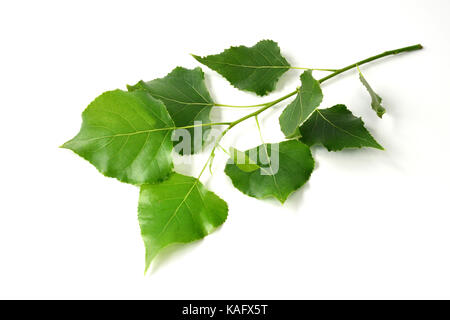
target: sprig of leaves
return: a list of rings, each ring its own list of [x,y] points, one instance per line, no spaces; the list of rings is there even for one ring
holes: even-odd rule
[[[282,55],[277,43],[271,40],[263,40],[251,47],[232,47],[219,54],[202,57],[193,55],[196,60],[221,74],[236,88],[262,95],[273,91],[279,78],[290,69],[306,69],[300,76],[301,86],[289,94],[272,101],[251,106],[233,106],[214,102],[205,84],[203,71],[199,68],[191,69],[177,67],[165,77],[128,86],[128,91],[117,90],[105,92],[94,100],[82,114],[82,125],[78,134],[62,146],[73,151],[90,162],[103,174],[140,187],[138,218],[146,250],[146,271],[156,255],[165,247],[174,243],[186,243],[203,238],[225,222],[228,214],[228,204],[206,188],[199,180],[205,170],[213,161],[215,150],[219,147],[230,155],[225,171],[234,186],[245,194],[260,199],[271,197],[284,203],[293,192],[308,182],[314,168],[314,160],[310,149],[314,144],[322,145],[330,151],[366,147],[383,149],[364,126],[364,122],[341,104],[325,109],[318,109],[324,97],[320,84],[344,72],[383,57],[422,49],[421,44],[384,52],[339,69],[313,69],[331,72],[326,76],[317,80],[313,77],[312,68],[292,67]],[[294,95],[294,100],[285,107],[279,119],[280,128],[286,137],[286,141],[262,144],[243,152],[230,145],[229,151],[221,147],[220,140],[233,128],[251,118],[255,118],[259,128],[258,115]],[[196,153],[204,148],[207,135],[196,137],[196,127],[227,126],[215,142],[209,156],[197,178],[179,174],[173,167],[172,154],[174,149],[172,135],[176,135],[182,130],[189,132],[188,148],[181,148],[180,155]],[[232,122],[211,122],[209,115],[213,107],[260,107],[256,110]],[[359,70],[359,78],[370,94],[372,108],[380,118],[387,111],[381,105],[381,100]]]

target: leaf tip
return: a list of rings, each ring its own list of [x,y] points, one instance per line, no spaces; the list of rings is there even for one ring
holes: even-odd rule
[[[190,53],[189,53],[192,57],[198,61],[200,61],[202,58],[200,56]]]
[[[69,147],[69,143],[72,141],[70,140],[66,142],[59,146],[58,148],[65,149],[72,149]]]
[[[160,250],[155,250],[155,248],[146,247],[145,266],[144,271],[144,275],[146,275],[149,269],[152,262],[159,251]],[[147,245],[144,240],[145,245],[147,246]]]
[[[144,271],[144,276],[146,276],[150,266],[150,263],[147,263],[146,261]]]
[[[383,108],[379,108],[376,112],[378,117],[381,119],[383,118],[381,117],[385,114],[386,110]]]

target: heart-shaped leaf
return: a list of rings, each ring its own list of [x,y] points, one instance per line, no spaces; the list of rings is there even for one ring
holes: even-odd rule
[[[227,220],[228,206],[225,202],[212,192],[207,190],[198,179],[176,173],[173,173],[168,179],[159,184],[141,186],[138,211],[139,223],[146,250],[146,271],[151,262],[161,249],[173,243],[187,243],[203,238]]]
[[[93,164],[100,172],[109,177],[114,177],[121,181],[134,184],[153,183],[165,179],[173,168],[171,153],[173,147],[171,137],[174,125],[163,103],[155,99],[146,92],[141,90],[132,92],[127,92],[119,90],[104,93],[95,99],[82,114],[83,123],[79,133],[71,140],[65,143],[62,147],[73,151]]]
[[[239,89],[253,92],[261,96],[265,95],[273,91],[278,80],[285,72],[289,70],[290,66],[286,59],[281,54],[277,43],[271,40],[262,40],[252,47],[241,46],[235,47],[231,47],[219,54],[202,57],[195,55],[192,56],[201,63],[216,71],[228,80],[234,86]]]

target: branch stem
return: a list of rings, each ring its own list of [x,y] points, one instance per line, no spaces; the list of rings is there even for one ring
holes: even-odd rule
[[[290,69],[307,70],[325,71],[328,72],[335,72],[339,69],[328,69],[324,68],[326,69],[320,68],[313,68],[297,67],[290,67]]]
[[[244,108],[255,107],[263,107],[243,117],[232,122],[226,123],[227,122],[211,124],[208,125],[229,125],[221,134],[218,138],[205,165],[200,174],[199,178],[204,171],[208,164],[214,157],[214,152],[222,139],[230,129],[242,122],[253,117],[257,118],[258,115],[268,109],[282,101],[285,100],[299,92],[300,88],[297,88],[296,90],[281,97],[273,101],[257,105],[243,106],[235,106],[219,104],[214,104],[216,106]],[[336,70],[328,70],[322,69],[325,71],[332,71],[332,73],[318,80],[320,84],[338,75],[354,68],[356,68],[362,65],[390,55],[396,55],[403,52],[409,52],[424,49],[420,43],[415,45],[409,46],[384,52],[365,59],[349,65],[343,68]]]
[[[352,64],[343,68],[342,68],[323,78],[319,80],[319,84],[334,77],[344,72],[362,65],[373,61],[390,55],[395,55],[403,52],[407,52],[419,50],[423,49],[423,46],[420,44],[416,44],[418,45],[414,45],[401,48],[393,50],[390,50],[385,52],[368,58]]]
[[[404,52],[419,50],[423,48],[423,46],[419,44],[411,46],[388,51],[385,52],[354,63],[338,70],[329,75],[318,80],[319,83],[322,83],[340,74],[357,67],[362,65],[384,57],[391,55],[395,55]],[[270,102],[263,104],[263,107],[256,111],[250,114],[232,122],[229,128],[233,127],[238,124],[254,116],[256,116],[269,108],[282,101],[296,94],[299,90],[299,87],[296,90],[280,98]]]
[[[185,129],[199,127],[212,126],[229,125],[232,123],[230,122],[216,122],[214,123],[197,124],[193,125],[178,127],[171,127],[166,129],[169,129],[173,130],[180,129]]]
[[[217,107],[221,107],[238,108],[247,108],[260,107],[265,105],[265,103],[261,104],[250,105],[244,106],[231,105],[215,103],[213,106]]]

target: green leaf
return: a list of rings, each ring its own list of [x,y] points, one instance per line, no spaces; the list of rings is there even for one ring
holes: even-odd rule
[[[323,96],[319,82],[313,78],[311,70],[306,70],[300,77],[302,85],[294,101],[287,106],[280,116],[279,121],[282,132],[288,137],[292,137],[298,135],[297,128],[302,125],[320,104],[322,102]]]
[[[385,108],[381,106],[382,98],[376,93],[374,91],[364,77],[360,71],[359,72],[359,76],[360,80],[364,86],[365,86],[369,93],[372,100],[371,102],[371,106],[373,110],[377,113],[378,117],[382,118],[382,117],[386,110]]]
[[[161,249],[173,243],[186,243],[203,238],[227,220],[228,206],[225,202],[212,192],[207,190],[196,178],[173,173],[168,179],[159,184],[141,186],[138,211],[138,218],[146,250],[146,271],[151,262]]]
[[[214,70],[223,76],[235,87],[242,90],[253,92],[261,96],[265,95],[273,91],[278,80],[285,72],[289,70],[290,66],[286,59],[280,53],[280,49],[277,43],[271,40],[262,40],[252,47],[241,46],[228,48],[220,54],[203,57],[192,55],[196,60]]]
[[[65,143],[62,147],[73,151],[93,164],[100,172],[109,177],[114,177],[121,181],[138,185],[146,183],[153,183],[165,179],[170,173],[173,167],[171,153],[173,147],[171,139],[171,135],[174,125],[163,103],[155,99],[144,91],[127,92],[119,90],[104,93],[95,99],[85,110],[82,115],[83,122],[79,133],[71,140]]]
[[[252,160],[247,154],[232,147],[230,147],[230,154],[232,158],[234,164],[241,170],[245,172],[252,172],[259,169],[261,167],[255,162],[257,161]]]
[[[271,197],[275,197],[283,204],[291,193],[304,185],[309,178],[314,168],[314,161],[308,146],[296,140],[290,140],[274,144],[264,144],[252,149],[246,151],[247,156],[251,158],[257,159],[257,163],[260,167],[260,170],[249,172],[245,172],[235,165],[231,159],[226,166],[225,172],[231,179],[234,186],[242,192],[250,196],[260,199]]]
[[[204,124],[211,123],[210,116],[210,112],[214,103],[206,87],[204,79],[204,74],[201,68],[189,69],[177,67],[165,77],[147,82],[141,81],[133,86],[128,86],[128,90],[131,91],[138,89],[142,89],[146,90],[154,97],[162,101],[165,105],[176,126],[181,127],[190,126],[196,123],[202,123]],[[202,128],[196,127],[197,128],[179,129],[180,130],[188,130],[190,134],[190,139],[189,150],[183,149],[179,150],[181,154],[190,154],[200,150],[206,138],[206,135],[198,134],[194,134],[194,132],[201,132]]]
[[[355,117],[344,105],[337,105],[327,109],[317,109],[314,113],[300,128],[302,136],[301,141],[309,145],[322,144],[330,151],[337,151],[346,148],[353,148],[370,147],[379,149],[383,149],[370,134],[364,126],[364,122],[359,118]]]
[[[287,136],[286,135],[286,139],[299,139],[301,136],[301,134],[298,126],[293,133]]]

